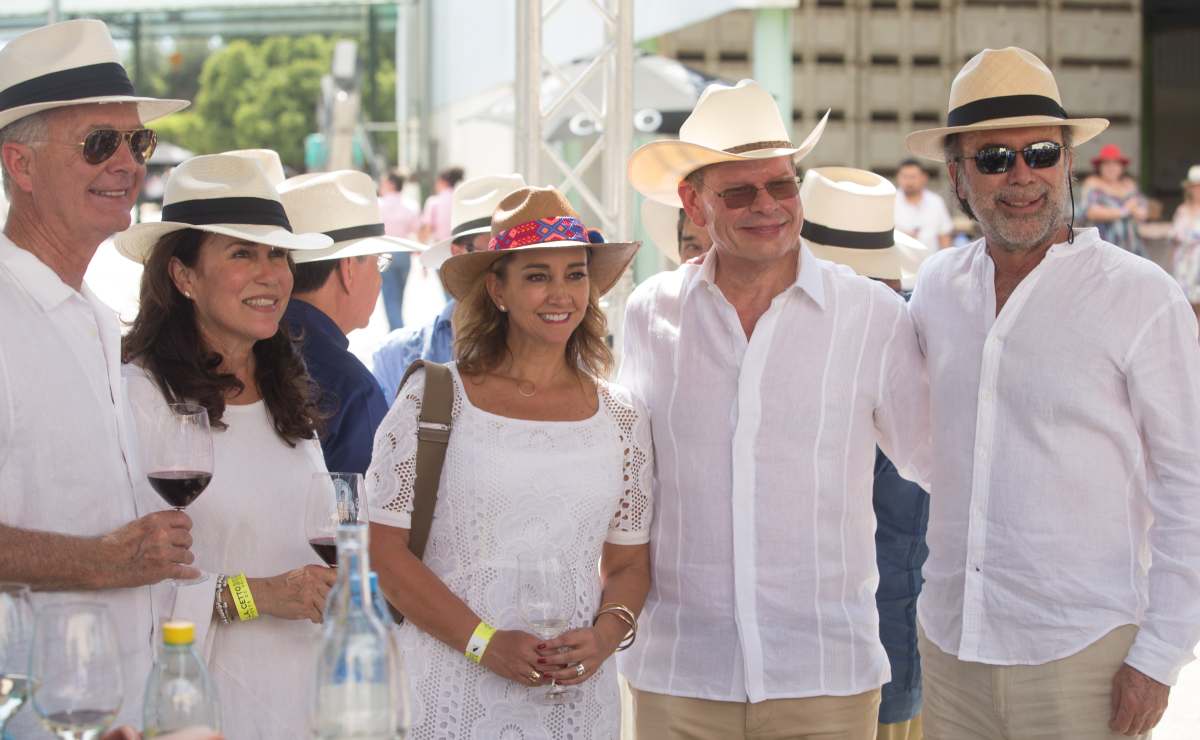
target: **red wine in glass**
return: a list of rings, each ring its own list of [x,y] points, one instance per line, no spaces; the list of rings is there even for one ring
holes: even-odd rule
[[[211,479],[211,473],[200,471],[178,470],[169,470],[149,473],[148,479],[151,486],[169,505],[177,509],[183,509],[189,505],[205,490]]]
[[[338,561],[336,543],[336,538],[324,537],[314,538],[309,540],[309,544],[319,557],[330,567],[337,567]]]

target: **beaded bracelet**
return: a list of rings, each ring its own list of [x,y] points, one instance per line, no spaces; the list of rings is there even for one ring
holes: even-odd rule
[[[223,598],[223,592],[225,591],[228,577],[222,574],[217,576],[215,603],[219,619],[223,625],[229,625],[231,621],[228,610]]]

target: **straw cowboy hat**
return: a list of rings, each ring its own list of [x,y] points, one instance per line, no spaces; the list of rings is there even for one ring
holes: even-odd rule
[[[680,264],[679,223],[681,211],[679,207],[668,206],[646,198],[643,202],[641,208],[642,223],[655,246],[672,262],[676,264]]]
[[[985,49],[970,59],[962,68],[952,83],[948,107],[947,126],[910,133],[906,139],[907,148],[912,154],[931,160],[944,161],[943,142],[947,135],[971,131],[1043,126],[1063,126],[1073,128],[1073,144],[1078,145],[1090,140],[1107,128],[1109,121],[1099,118],[1072,119],[1065,111],[1053,73],[1039,58],[1024,49],[1009,47],[999,50]]]
[[[222,154],[248,158],[259,164],[271,185],[277,188],[285,181],[286,175],[280,158],[276,150],[266,149],[243,149],[222,152]]]
[[[289,220],[296,231],[323,233],[333,240],[333,245],[327,249],[301,251],[292,256],[296,264],[394,252],[422,252],[426,246],[414,241],[385,235],[374,181],[362,172],[350,170],[337,171],[300,175],[286,180],[279,188],[279,194]]]
[[[451,237],[432,244],[421,257],[421,262],[427,269],[438,270],[452,255],[451,247],[454,240],[464,237],[491,232],[491,216],[502,199],[514,191],[526,186],[524,179],[520,174],[477,177],[460,183],[453,191],[451,211]]]
[[[556,248],[587,247],[590,251],[589,271],[590,280],[602,296],[616,284],[640,246],[640,242],[590,242],[587,228],[581,222],[578,215],[564,196],[554,188],[525,187],[512,192],[500,202],[491,219],[491,240],[486,250],[452,256],[441,266],[441,277],[446,288],[456,299],[462,299],[498,259],[510,253]]]
[[[894,224],[895,188],[887,179],[868,171],[844,167],[812,168],[806,173],[799,193],[805,211],[800,240],[815,256],[849,266],[862,276],[912,282],[921,263],[930,253],[922,242],[896,229]]]
[[[792,144],[778,107],[772,96],[755,81],[744,78],[733,87],[715,83],[705,89],[692,112],[679,129],[679,140],[660,140],[643,145],[631,155],[628,166],[628,178],[633,187],[647,197],[666,205],[681,206],[677,191],[679,183],[691,173],[705,166],[718,163],[789,157],[798,162],[816,146],[825,128],[829,111],[799,146]]]
[[[235,237],[253,243],[295,250],[325,249],[334,241],[323,233],[295,233],[276,189],[256,159],[238,154],[215,154],[194,157],[185,161],[173,170],[166,183],[161,222],[136,224],[113,239],[119,253],[135,262],[144,263],[161,236],[180,230],[193,229]]]
[[[189,101],[137,97],[106,25],[98,20],[72,20],[38,28],[15,38],[0,50],[0,128],[32,114],[52,109],[81,104],[137,103],[140,120],[144,123],[183,109],[189,105]]]

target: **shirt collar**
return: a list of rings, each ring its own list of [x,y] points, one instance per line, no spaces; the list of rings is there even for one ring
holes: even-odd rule
[[[314,332],[324,336],[343,349],[347,349],[349,345],[348,338],[328,315],[313,305],[301,299],[293,297],[290,301],[285,313],[286,318],[304,327],[307,332]]]
[[[824,268],[821,263],[802,242],[799,247],[800,253],[798,274],[788,290],[797,289],[808,295],[819,308],[824,310],[826,306],[824,286]],[[701,283],[715,287],[715,273],[717,260],[706,258],[701,266],[693,285]]]
[[[14,275],[19,283],[39,305],[46,312],[51,311],[79,293],[66,283],[48,266],[32,253],[18,246],[5,235],[0,232],[0,263],[6,266]]]

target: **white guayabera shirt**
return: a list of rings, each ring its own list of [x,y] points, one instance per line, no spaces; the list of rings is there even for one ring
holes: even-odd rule
[[[924,266],[910,308],[929,364],[935,449],[925,586],[918,612],[926,635],[943,650],[963,660],[1001,665],[1040,664],[1076,653],[1121,624],[1141,626],[1126,662],[1158,681],[1172,684],[1200,638],[1200,347],[1195,316],[1176,282],[1155,264],[1100,240],[1095,228],[1078,230],[1073,244],[1054,244],[1042,262],[1020,283],[997,317],[993,263],[982,241],[934,255]]]
[[[715,258],[655,276],[637,288],[627,308],[624,361],[619,380],[645,401],[649,410],[656,459],[655,512],[651,532],[653,578],[637,642],[621,656],[621,670],[639,690],[696,698],[738,702],[826,695],[852,695],[877,688],[889,679],[888,660],[880,642],[874,594],[878,580],[874,550],[873,473],[877,442],[900,468],[924,469],[928,450],[928,396],[923,364],[904,302],[888,287],[818,258],[802,247],[795,283],[776,297],[747,340],[734,309],[714,283]]]
[[[120,330],[115,316],[85,285],[81,293],[67,285],[39,259],[0,234],[0,522],[10,526],[80,536],[98,536],[109,532],[148,512],[138,510],[131,479],[131,420],[123,394],[120,370]],[[148,587],[106,591],[35,593],[35,608],[56,602],[85,600],[107,605],[120,643],[125,693],[119,722],[141,725],[142,689],[152,661],[154,616]],[[25,706],[8,728],[15,737],[51,737],[37,732],[30,705]]]

